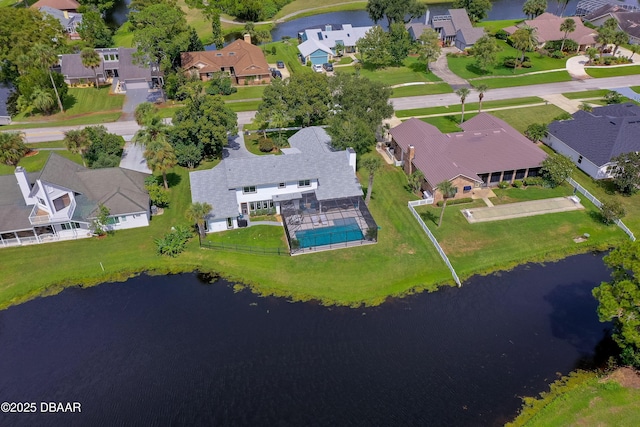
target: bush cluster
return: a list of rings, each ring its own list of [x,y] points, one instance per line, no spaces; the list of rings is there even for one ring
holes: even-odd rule
[[[275,147],[274,143],[273,143],[272,139],[268,138],[262,138],[258,140],[259,150],[262,152],[268,153],[273,151]]]
[[[541,177],[538,176],[534,177],[528,177],[523,180],[525,186],[540,186],[544,185],[544,179]]]
[[[521,188],[523,185],[523,181],[521,180],[514,180],[514,182],[512,184],[513,187],[516,188]]]
[[[157,248],[157,253],[160,255],[166,255],[174,257],[184,251],[186,244],[192,237],[192,232],[189,228],[182,226],[177,226],[163,237],[155,241]]]
[[[498,184],[498,188],[503,189],[505,189],[509,187],[510,185],[511,184],[507,181],[502,181]]]

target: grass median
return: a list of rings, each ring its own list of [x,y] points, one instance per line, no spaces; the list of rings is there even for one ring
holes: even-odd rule
[[[572,80],[571,76],[565,71],[555,71],[551,72],[514,77],[490,78],[474,79],[471,84],[476,87],[481,84],[485,84],[490,88],[500,88],[520,86],[541,84],[570,81]]]
[[[634,65],[632,66],[608,67],[601,67],[595,68],[585,67],[585,72],[590,76],[594,78],[601,78],[622,76],[635,75],[640,74],[640,65]]]
[[[459,103],[447,106],[445,106],[423,108],[395,111],[396,117],[403,118],[430,115],[434,114],[455,113],[461,112],[461,106]],[[544,102],[541,98],[535,97],[522,97],[524,98],[519,98],[490,101],[484,101],[482,105],[483,109],[513,107],[524,106]],[[480,103],[474,102],[465,102],[465,111],[473,111],[478,109]]]

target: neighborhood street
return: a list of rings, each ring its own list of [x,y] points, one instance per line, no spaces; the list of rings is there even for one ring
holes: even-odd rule
[[[485,100],[499,100],[535,96],[540,96],[600,89],[610,89],[634,86],[640,86],[640,75],[605,78],[578,80],[573,81],[547,84],[491,89],[485,94]],[[395,110],[402,110],[459,104],[460,98],[454,93],[396,98],[391,100]],[[64,126],[22,130],[28,143],[62,140],[66,131],[86,127],[84,126]],[[140,128],[135,121],[120,121],[118,122],[103,123],[108,132],[123,136],[132,136]],[[238,112],[238,125],[250,124],[255,115],[256,111]]]

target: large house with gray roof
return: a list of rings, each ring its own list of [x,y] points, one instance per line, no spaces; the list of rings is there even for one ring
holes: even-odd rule
[[[332,148],[330,138],[323,128],[309,127],[301,130],[289,139],[290,148],[282,149],[283,155],[254,156],[243,158],[227,158],[212,169],[190,173],[192,202],[205,202],[211,205],[212,209],[206,219],[206,232],[217,232],[251,225],[251,216],[267,214],[277,214],[281,215],[289,242],[297,241],[301,248],[323,246],[323,242],[310,240],[312,235],[318,240],[320,235],[349,231],[348,241],[361,241],[374,239],[370,229],[378,230],[362,199],[362,189],[356,176],[356,153],[351,149],[337,151]]]
[[[83,65],[80,54],[65,54],[59,56],[60,73],[64,76],[65,82],[70,85],[94,82],[96,75],[100,83],[117,81],[118,92],[126,92],[127,88],[149,88],[163,85],[163,74],[158,65],[154,63],[144,66],[136,63],[133,55],[137,49],[131,48],[117,47],[119,48],[101,48],[95,49],[101,59],[100,65],[94,70]]]
[[[485,34],[484,28],[478,27],[473,27],[465,9],[448,9],[448,15],[431,15],[428,9],[424,21],[415,21],[405,25],[412,39],[417,40],[426,28],[433,28],[439,35],[442,45],[455,45],[459,50],[464,50],[473,46],[477,40]]]
[[[627,5],[607,4],[590,13],[584,17],[584,20],[589,22],[594,25],[599,27],[603,25],[608,19],[613,18],[617,23],[617,29],[625,32],[629,37],[629,44],[640,44],[640,8],[631,9],[623,6]]]
[[[58,20],[68,35],[72,40],[77,40],[81,38],[78,33],[78,29],[82,21],[83,14],[77,13],[60,10],[47,6],[41,6],[39,9],[41,12],[51,16]]]
[[[616,165],[613,159],[619,155],[627,153],[640,151],[640,107],[632,103],[616,104],[594,108],[592,112],[588,112],[580,110],[572,115],[572,119],[552,122],[548,128],[548,134],[542,141],[557,152],[565,155],[572,159],[576,166],[594,179],[603,179],[612,178],[612,173]]]
[[[344,24],[340,26],[326,25],[323,29],[317,28],[307,29],[300,32],[298,36],[300,42],[298,48],[303,63],[322,64],[329,62],[335,56],[342,53],[355,53],[357,50],[356,43],[372,28],[371,26],[359,27],[354,27],[350,24]],[[335,48],[342,45],[341,51]]]
[[[462,132],[443,134],[434,126],[415,118],[410,119],[389,131],[393,139],[389,150],[398,166],[402,166],[409,176],[416,170],[421,171],[425,178],[422,188],[427,199],[433,197],[435,202],[443,197],[436,188],[442,181],[450,181],[456,189],[456,198],[469,197],[476,188],[491,186],[496,186],[503,181],[511,182],[539,174],[542,162],[546,157],[546,153],[505,122],[487,113],[481,113],[460,125]]]
[[[21,167],[17,167],[13,175],[0,175],[0,247],[82,238],[92,236],[92,222],[98,215],[99,208],[102,204],[109,210],[110,214],[106,230],[116,230],[148,226],[150,216],[149,205],[149,197],[144,187],[144,180],[148,175],[135,171],[118,168],[88,169],[52,152],[42,170],[36,173],[28,173]]]

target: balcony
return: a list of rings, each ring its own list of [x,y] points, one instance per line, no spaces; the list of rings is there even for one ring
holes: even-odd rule
[[[54,215],[52,215],[48,212],[42,209],[36,204],[33,209],[29,217],[30,223],[33,225],[43,225],[48,224],[52,222],[60,222],[71,219],[75,210],[76,206],[75,199],[71,199],[69,205],[63,209],[59,211]]]

